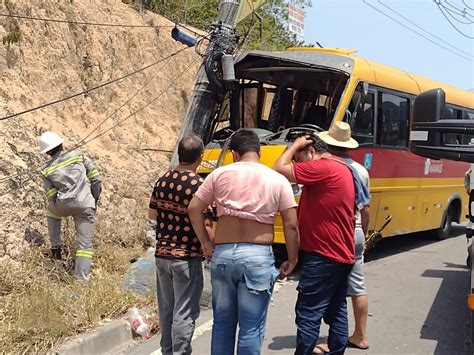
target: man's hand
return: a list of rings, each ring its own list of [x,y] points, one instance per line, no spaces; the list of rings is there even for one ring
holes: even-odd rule
[[[280,279],[283,279],[289,276],[293,271],[296,266],[297,262],[294,262],[286,261],[282,263],[280,267]]]
[[[299,137],[293,142],[292,147],[293,147],[297,150],[303,149],[313,142],[309,137],[310,136],[303,136]]]
[[[212,241],[208,240],[206,243],[202,244],[201,245],[205,259],[208,263],[210,261],[214,250],[214,244]]]

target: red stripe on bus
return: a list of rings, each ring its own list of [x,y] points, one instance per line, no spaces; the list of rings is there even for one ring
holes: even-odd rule
[[[352,158],[367,168],[371,178],[463,178],[465,173],[469,168],[469,164],[461,162],[457,162],[445,160],[437,160],[424,158],[411,153],[405,150],[378,149],[376,148],[359,148],[351,153]]]

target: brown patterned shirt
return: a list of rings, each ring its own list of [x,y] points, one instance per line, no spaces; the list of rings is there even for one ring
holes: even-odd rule
[[[184,259],[197,257],[201,257],[202,253],[200,243],[192,227],[187,211],[188,206],[195,193],[204,180],[194,172],[172,170],[164,174],[156,183],[150,200],[149,207],[153,209],[157,210],[157,233],[156,238],[157,242],[155,256],[158,257],[172,259]]]

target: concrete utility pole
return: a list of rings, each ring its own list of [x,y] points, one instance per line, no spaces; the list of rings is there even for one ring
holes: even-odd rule
[[[189,104],[186,115],[179,134],[178,141],[185,135],[189,133],[193,133],[206,140],[206,130],[210,123],[211,116],[214,112],[218,97],[217,91],[209,81],[205,71],[204,62],[199,70],[192,98]],[[230,42],[235,41],[233,31],[234,33],[235,23],[241,0],[222,0],[214,29],[210,33],[210,42],[204,57],[211,56],[217,49],[223,52],[230,51],[232,47],[221,42]],[[177,150],[177,145],[173,153],[170,165],[171,168],[176,167],[178,163]],[[225,53],[229,55],[234,53]]]

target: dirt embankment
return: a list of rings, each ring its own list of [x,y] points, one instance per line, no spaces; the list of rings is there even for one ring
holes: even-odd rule
[[[157,75],[138,95],[104,123],[94,134],[106,132],[81,148],[93,159],[103,177],[104,189],[99,211],[102,227],[110,233],[130,224],[136,216],[146,212],[146,203],[150,190],[150,183],[168,166],[168,155],[150,149],[172,149],[189,100],[198,66],[198,56],[191,48],[164,62],[121,81],[73,99],[11,119],[0,121],[0,260],[18,256],[29,239],[47,239],[45,215],[45,202],[40,175],[35,171],[46,159],[38,153],[38,137],[44,130],[53,130],[64,137],[66,148],[71,147],[92,131],[110,114],[137,92],[152,76]],[[106,27],[47,22],[0,17],[0,36],[21,32],[21,40],[15,43],[0,45],[0,118],[95,86],[99,83],[125,75],[167,56],[184,47],[172,40],[170,34],[172,23],[157,15],[124,4],[119,0],[55,1],[3,0],[0,7],[2,13],[85,22],[161,26],[152,28]],[[169,88],[170,82],[191,64],[191,69],[184,74]],[[149,106],[124,121],[127,116],[145,105]]]

